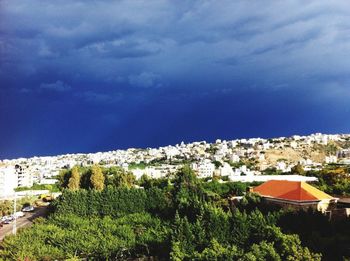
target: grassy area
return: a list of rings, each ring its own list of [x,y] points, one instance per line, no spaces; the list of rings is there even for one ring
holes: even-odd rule
[[[142,162],[138,163],[130,163],[128,167],[129,170],[136,169],[145,169],[148,165],[146,163]]]
[[[49,190],[51,192],[59,192],[59,186],[56,184],[45,184],[47,185],[41,184],[36,184],[36,183],[31,187],[19,187],[14,190],[17,192],[29,190]]]

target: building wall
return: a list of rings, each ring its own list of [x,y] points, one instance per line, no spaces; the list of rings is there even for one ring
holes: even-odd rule
[[[326,199],[327,200],[322,200],[318,203],[317,208],[317,210],[323,212],[323,213],[328,210],[329,210],[329,209],[334,202],[334,200]]]
[[[300,202],[290,201],[286,201],[275,199],[268,198],[264,198],[265,202],[269,204],[274,204],[286,209],[288,208],[299,209],[308,210],[309,208],[325,213],[326,211],[334,209],[336,205],[334,199],[327,199],[319,201]]]
[[[17,176],[18,178],[18,182],[17,186],[20,187],[32,187],[33,185],[33,173],[27,166],[23,166],[17,165],[15,167]]]
[[[319,180],[315,177],[309,177],[298,175],[259,175],[243,176],[235,175],[235,176],[230,177],[231,181],[252,182],[256,181],[259,182],[265,182],[271,180],[278,180],[295,181],[299,181],[310,182]]]
[[[310,208],[314,210],[318,210],[318,202],[312,201],[314,202],[301,203],[289,201],[285,201],[268,198],[263,198],[264,202],[267,204],[278,206],[284,209],[306,210],[310,209]]]
[[[198,173],[198,177],[202,178],[211,177],[213,176],[215,169],[215,165],[208,160],[206,160],[204,161],[199,163],[195,163],[190,166]]]
[[[15,172],[15,168],[11,166],[6,166],[8,167],[1,167],[0,170],[0,198],[6,197],[10,196],[14,194],[14,188],[18,187],[17,186],[17,177]]]
[[[340,208],[336,209],[332,209],[334,210],[328,212],[330,216],[330,219],[335,220],[343,220],[350,217],[350,208]]]

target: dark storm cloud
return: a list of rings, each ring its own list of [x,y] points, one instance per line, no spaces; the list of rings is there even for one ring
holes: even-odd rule
[[[330,3],[326,1],[310,1],[306,2],[288,1],[282,3],[227,1],[218,4],[214,1],[196,1],[179,4],[163,1],[68,1],[48,2],[23,0],[15,2],[11,1],[3,1],[3,7],[6,17],[3,30],[4,36],[1,42],[11,43],[4,52],[17,63],[24,63],[17,68],[20,72],[29,74],[36,73],[49,64],[67,74],[79,73],[90,74],[94,70],[96,76],[112,78],[112,74],[119,73],[123,78],[149,71],[164,77],[177,77],[184,74],[191,68],[198,68],[202,71],[197,75],[192,75],[200,82],[200,75],[216,70],[224,81],[231,81],[232,75],[229,68],[218,66],[217,61],[225,61],[239,66],[239,75],[255,69],[257,78],[273,77],[275,68],[279,67],[287,81],[293,82],[293,78],[300,73],[306,75],[316,68],[320,75],[326,73],[328,66],[338,67],[335,57],[341,58],[344,53],[350,53],[347,41],[335,40],[350,23],[348,18],[350,13],[345,11],[349,4],[345,1]],[[327,59],[331,64],[321,66],[320,59]],[[288,72],[284,72],[283,67],[287,68],[294,67]],[[348,61],[343,68],[348,68]],[[86,62],[92,65],[85,66]]]
[[[251,117],[254,110],[261,119],[268,114],[278,116],[276,109],[286,103],[280,98],[289,92],[290,103],[303,110],[285,108],[285,117],[293,118],[302,111],[311,117],[311,113],[332,116],[326,109],[330,105],[345,118],[349,110],[346,100],[350,98],[349,84],[350,62],[350,2],[345,0],[335,1],[220,1],[109,1],[63,0],[53,1],[31,0],[1,0],[0,5],[0,96],[0,121],[8,122],[9,128],[18,128],[17,123],[7,120],[9,115],[33,125],[31,135],[34,141],[37,134],[35,126],[50,129],[53,125],[51,118],[56,119],[63,128],[59,135],[69,135],[69,125],[63,122],[79,122],[76,132],[88,129],[91,118],[106,128],[97,127],[85,133],[86,150],[98,144],[88,144],[96,133],[108,136],[105,132],[119,133],[123,137],[130,133],[129,128],[140,128],[132,124],[139,119],[153,118],[152,137],[164,137],[160,142],[168,143],[166,136],[158,135],[165,128],[170,131],[168,136],[177,139],[184,129],[171,127],[172,123],[157,112],[167,112],[174,122],[190,124],[190,120],[184,121],[179,118],[188,116],[195,117],[189,136],[196,137],[196,128],[206,128],[204,115],[212,115],[212,109],[219,114],[211,135],[206,133],[208,139],[223,134],[219,129],[231,117]],[[236,126],[233,122],[224,127],[233,132],[249,134],[248,121],[241,120],[243,126]],[[271,111],[262,113],[259,109],[261,97],[269,97],[268,101],[277,105],[265,107]],[[74,148],[74,134],[70,138],[71,150],[84,149],[82,141]],[[277,119],[270,129],[279,129],[279,124]],[[146,139],[141,134],[139,144],[146,144]],[[23,109],[32,104],[37,106],[30,111]],[[338,124],[339,131],[350,126]],[[307,125],[308,120],[306,116],[300,123]],[[28,137],[23,133],[17,134],[24,140]],[[2,129],[0,136],[9,136]],[[116,146],[123,144],[118,140],[114,140]],[[118,124],[113,125],[113,119],[118,119]],[[305,94],[309,99],[299,99]],[[312,129],[300,127],[300,131]],[[221,103],[222,94],[226,101]]]

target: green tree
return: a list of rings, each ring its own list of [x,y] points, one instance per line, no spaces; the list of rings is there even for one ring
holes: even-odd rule
[[[130,172],[124,170],[124,169],[117,167],[113,167],[109,169],[108,169],[106,173],[107,179],[107,185],[111,185],[115,187],[123,187],[130,188],[134,186],[136,179],[134,175]]]
[[[91,168],[91,175],[90,179],[93,190],[94,189],[101,191],[103,190],[105,185],[104,184],[105,178],[102,172],[102,168],[97,165],[93,165]]]
[[[210,261],[223,260],[240,260],[239,256],[240,257],[242,253],[238,250],[236,246],[232,245],[233,246],[226,247],[222,245],[214,238],[215,239],[212,239],[208,247],[204,249],[201,253],[195,252],[194,255],[196,260]]]
[[[172,237],[172,251],[171,256],[173,260],[179,260],[184,259],[180,257],[184,257],[189,256],[194,252],[195,248],[195,235],[193,234],[192,227],[191,223],[188,221],[187,217],[181,218],[178,213],[176,213],[174,223],[174,227]]]
[[[71,190],[78,190],[80,187],[80,174],[78,168],[76,166],[72,168],[71,173],[71,177],[69,178],[68,187]]]
[[[215,161],[217,160],[213,161],[213,165],[214,164],[216,168],[222,167],[224,165],[219,161]]]
[[[245,254],[241,260],[248,261],[252,260],[257,261],[263,261],[267,260],[276,261],[280,261],[281,259],[280,255],[276,252],[275,248],[273,243],[268,243],[265,241],[263,241],[258,244],[253,244],[250,251]]]
[[[292,167],[291,171],[293,174],[304,175],[305,173],[305,171],[300,163],[298,163],[298,164],[293,167]]]
[[[193,221],[199,213],[200,208],[205,200],[206,194],[202,186],[201,182],[196,176],[193,170],[188,166],[184,166],[176,175],[174,181],[173,198],[175,206],[179,212],[180,216],[186,216],[189,220]]]
[[[64,169],[60,171],[58,177],[58,185],[61,189],[69,187],[68,186],[69,180],[71,176],[71,170]]]
[[[329,143],[331,144],[327,144],[324,148],[326,155],[335,155],[338,149],[338,146],[334,143]]]
[[[6,201],[0,201],[0,214],[1,216],[11,214],[13,210],[13,206],[12,201],[8,200],[4,200]]]
[[[216,207],[206,203],[203,206],[203,213],[201,219],[201,227],[205,229],[207,239],[215,238],[219,243],[228,243],[227,241],[232,237],[230,229],[230,224],[229,220],[231,219],[231,212],[225,212],[222,208]]]
[[[138,181],[138,184],[146,189],[152,187],[153,184],[152,183],[153,180],[147,175],[145,174],[144,173]]]

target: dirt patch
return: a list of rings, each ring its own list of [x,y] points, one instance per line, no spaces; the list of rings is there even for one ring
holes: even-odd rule
[[[324,152],[311,149],[312,148],[298,149],[298,150],[291,148],[286,148],[282,149],[271,149],[266,151],[265,154],[265,160],[266,160],[268,164],[275,165],[278,161],[283,160],[287,161],[289,163],[296,163],[304,159],[310,159],[314,162],[322,163],[324,161],[325,157],[326,156]]]

